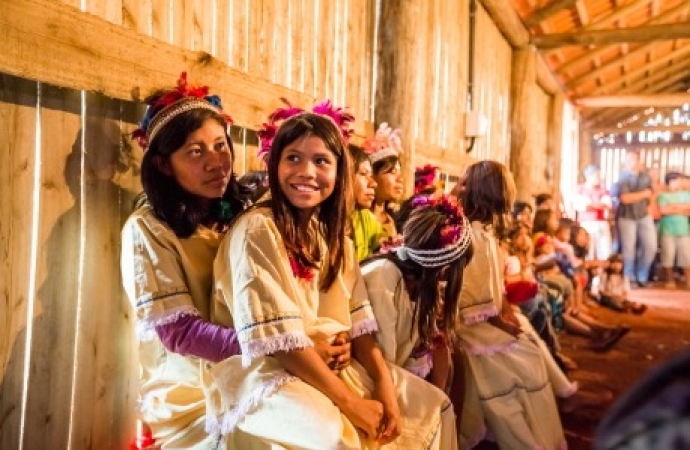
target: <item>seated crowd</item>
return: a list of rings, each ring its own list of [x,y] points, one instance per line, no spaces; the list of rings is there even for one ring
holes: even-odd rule
[[[485,159],[469,166],[450,196],[444,193],[435,166],[417,170],[413,196],[404,200],[400,132],[385,124],[360,148],[348,144],[353,116],[326,101],[307,110],[289,104],[273,113],[259,134],[266,171],[235,178],[232,167],[235,155],[227,132],[231,120],[208,89],[189,86],[184,75],[176,88],[148,98],[149,108],[135,135],[143,147],[142,179],[145,195],[123,229],[122,267],[124,287],[136,311],[141,365],[140,410],[150,448],[175,449],[227,448],[232,449],[469,449],[488,439],[503,449],[561,449],[567,446],[559,415],[580,389],[567,375],[578,366],[559,346],[560,330],[587,336],[594,351],[607,351],[630,330],[603,321],[592,311],[593,301],[622,312],[642,314],[646,307],[626,299],[630,286],[619,254],[591,257],[590,232],[581,224],[565,218],[544,195],[535,207],[517,202],[513,178],[503,164]]]

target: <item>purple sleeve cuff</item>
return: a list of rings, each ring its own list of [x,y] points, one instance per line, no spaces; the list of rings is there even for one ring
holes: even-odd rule
[[[218,362],[231,356],[240,354],[240,348],[235,330],[211,323],[198,316],[185,315],[170,323],[156,326],[155,329],[164,347],[170,351],[186,356],[193,356],[205,359],[212,362]]]

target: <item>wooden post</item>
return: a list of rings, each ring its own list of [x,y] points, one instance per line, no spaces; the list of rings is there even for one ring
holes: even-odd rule
[[[564,96],[560,93],[552,96],[549,115],[547,145],[548,163],[550,166],[552,193],[559,203],[562,195],[560,188],[561,182],[561,170],[563,131],[563,120]]]
[[[401,129],[404,151],[401,162],[406,188],[411,187],[414,173],[415,147],[415,125],[417,121],[419,92],[415,85],[416,74],[419,69],[417,62],[419,50],[425,38],[424,35],[416,32],[420,19],[420,13],[424,6],[423,2],[412,1],[382,0],[380,17],[386,19],[379,22],[378,37],[378,70],[376,90],[375,125],[385,122]],[[406,195],[411,193],[406,189]]]
[[[533,112],[532,103],[532,91],[536,82],[536,52],[534,48],[529,46],[515,49],[513,53],[512,62],[511,97],[512,101],[511,108],[511,145],[510,166],[515,182],[517,190],[517,199],[527,201],[531,200],[531,183],[532,155],[530,118]]]
[[[592,162],[592,150],[591,146],[592,134],[589,130],[581,126],[580,130],[579,139],[579,147],[578,170],[578,180],[582,179],[582,173],[584,169],[588,165]]]

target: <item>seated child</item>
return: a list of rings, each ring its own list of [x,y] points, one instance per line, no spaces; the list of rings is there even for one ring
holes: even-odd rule
[[[641,314],[646,311],[647,306],[643,304],[627,300],[627,296],[630,289],[630,284],[628,279],[623,272],[623,260],[621,254],[612,254],[608,259],[606,267],[600,277],[600,281],[598,287],[598,299],[601,304],[619,312],[630,312],[636,314]]]

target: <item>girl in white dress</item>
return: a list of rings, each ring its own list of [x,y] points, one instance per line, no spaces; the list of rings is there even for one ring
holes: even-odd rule
[[[378,329],[366,292],[352,244],[345,236],[351,210],[351,162],[339,126],[348,126],[336,109],[319,108],[323,113],[298,113],[281,124],[271,143],[267,158],[271,199],[242,214],[230,230],[219,251],[214,270],[220,296],[229,306],[237,329],[242,355],[229,358],[210,369],[223,400],[218,411],[210,416],[210,425],[227,436],[225,446],[230,449],[442,449],[456,449],[453,411],[444,393],[405,371],[386,363],[372,333]],[[351,364],[335,375],[313,350],[313,338],[332,337],[343,330],[351,333],[353,358]]]

